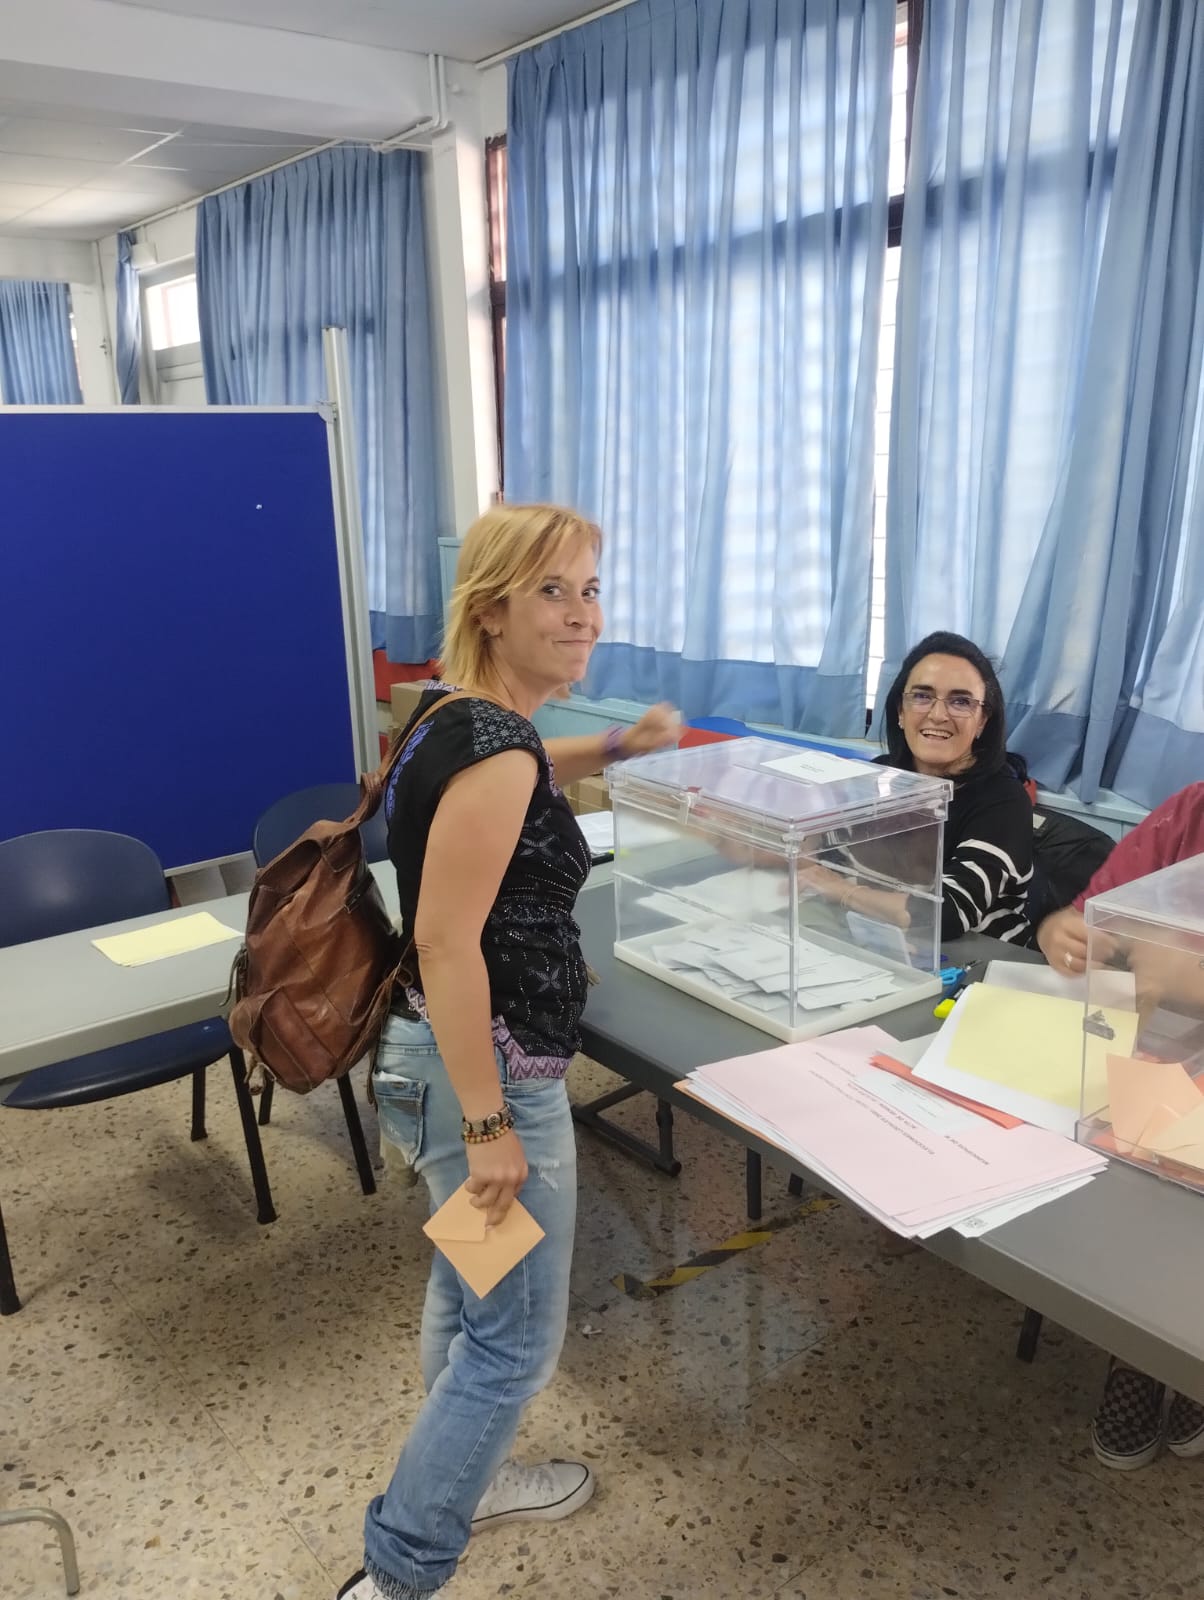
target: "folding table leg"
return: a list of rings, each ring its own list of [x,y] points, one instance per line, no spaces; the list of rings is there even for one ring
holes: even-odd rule
[[[634,1085],[628,1084],[584,1104],[574,1104],[571,1108],[574,1121],[612,1143],[634,1157],[671,1177],[679,1176],[682,1167],[673,1152],[673,1114],[670,1102],[657,1098],[658,1147],[652,1145],[606,1119],[601,1113],[635,1096],[647,1092]]]
[[[1043,1315],[1026,1307],[1024,1314],[1016,1352],[1018,1359],[1027,1363],[1033,1363],[1043,1324]]]
[[[755,1222],[760,1221],[763,1213],[762,1176],[762,1161],[759,1153],[749,1150],[746,1153],[746,1207],[749,1220]]]

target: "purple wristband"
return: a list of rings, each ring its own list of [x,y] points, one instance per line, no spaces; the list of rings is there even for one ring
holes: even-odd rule
[[[621,725],[612,725],[607,731],[604,738],[604,762],[608,763],[623,759],[622,752],[622,742],[625,730]]]

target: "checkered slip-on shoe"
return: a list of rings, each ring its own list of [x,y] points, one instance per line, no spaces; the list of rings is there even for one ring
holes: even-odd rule
[[[1166,1431],[1167,1448],[1174,1454],[1182,1458],[1188,1458],[1204,1455],[1204,1406],[1186,1396],[1176,1393],[1171,1402],[1168,1413]]]
[[[1092,1443],[1095,1456],[1103,1465],[1120,1470],[1135,1470],[1151,1463],[1159,1453],[1163,1438],[1164,1386],[1141,1372],[1113,1361],[1107,1377],[1104,1394],[1092,1425]]]

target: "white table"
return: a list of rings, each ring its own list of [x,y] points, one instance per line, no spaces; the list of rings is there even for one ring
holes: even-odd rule
[[[973,1241],[947,1231],[926,1243],[934,1252],[1204,1402],[1204,1198],[1115,1162],[1104,1174],[1082,1189]],[[224,1002],[237,940],[137,968],[119,968],[92,947],[92,938],[206,910],[233,928],[244,925],[247,897],[242,895],[0,950],[0,1082],[47,1063],[215,1015]],[[604,870],[578,904],[585,954],[604,980],[591,997],[584,1028],[586,1049],[603,1064],[771,1157],[776,1153],[698,1102],[674,1093],[674,1080],[704,1061],[774,1046],[779,1042],[613,959],[613,899]],[[397,909],[395,878],[389,863],[372,868],[391,912]]]

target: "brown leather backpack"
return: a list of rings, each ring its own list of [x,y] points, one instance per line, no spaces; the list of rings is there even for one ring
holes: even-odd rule
[[[235,1042],[281,1086],[302,1094],[346,1073],[374,1047],[389,1007],[392,989],[410,951],[394,928],[362,850],[358,827],[378,810],[390,774],[420,725],[443,705],[462,696],[455,691],[440,698],[420,715],[377,770],[361,778],[361,800],[354,813],[342,822],[318,821],[256,874],[250,895],[245,940],[232,969],[228,1025]]]

